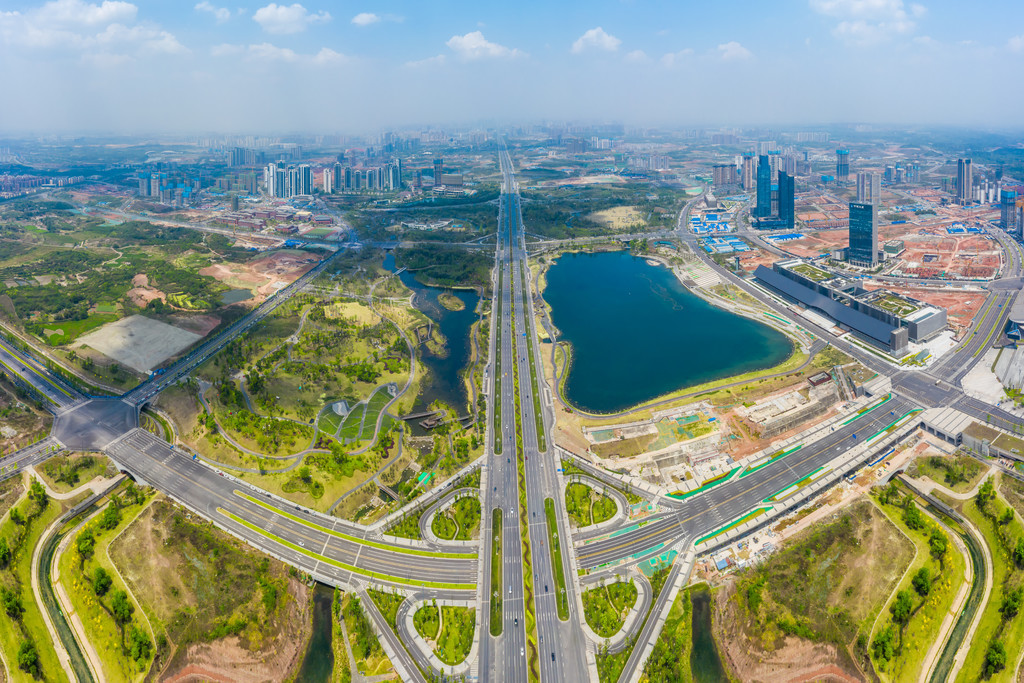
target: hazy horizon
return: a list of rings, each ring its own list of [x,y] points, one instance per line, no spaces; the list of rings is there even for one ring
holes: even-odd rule
[[[58,0],[10,3],[0,13],[0,87],[12,96],[0,115],[0,134],[52,133],[191,134],[231,131],[366,133],[396,127],[554,120],[619,121],[631,126],[821,125],[826,120],[893,126],[1019,129],[1024,93],[1012,80],[1024,60],[1024,5],[1002,1],[968,13],[962,4],[892,0],[805,0],[777,5],[732,2],[686,8],[670,2],[522,3],[490,7],[467,3],[258,3],[242,8],[203,1],[170,7],[154,2]]]

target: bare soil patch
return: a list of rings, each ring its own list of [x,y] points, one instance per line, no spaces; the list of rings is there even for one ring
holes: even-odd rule
[[[201,335],[140,315],[133,316],[109,323],[79,338],[74,346],[89,346],[121,364],[143,373],[147,373],[158,365],[182,351],[201,339]]]

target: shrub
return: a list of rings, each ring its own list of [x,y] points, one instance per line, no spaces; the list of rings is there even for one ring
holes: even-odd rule
[[[986,654],[985,663],[985,677],[988,678],[997,673],[1005,668],[1006,660],[1006,654],[1004,645],[998,640],[991,643]]]
[[[107,593],[112,583],[112,578],[109,572],[104,567],[97,567],[92,578],[92,586],[94,591],[97,596],[102,596]]]
[[[896,632],[891,624],[877,634],[872,644],[872,651],[873,655],[876,660],[888,661],[892,659],[895,654],[895,648]]]
[[[910,593],[905,590],[900,590],[897,594],[894,602],[890,607],[890,611],[894,622],[902,625],[907,623],[913,608],[912,598]]]
[[[114,592],[111,603],[111,611],[114,618],[117,623],[123,625],[129,622],[134,611],[134,607],[128,597],[124,590],[118,590]]]
[[[21,598],[19,594],[4,587],[0,587],[0,605],[1,603],[7,616],[13,619],[20,619],[23,609]]]
[[[912,585],[916,592],[921,596],[926,596],[930,593],[931,579],[931,571],[926,567],[921,567],[915,574],[912,580]]]
[[[34,644],[29,641],[23,641],[20,646],[17,657],[19,668],[29,674],[34,678],[38,678],[40,673],[38,653]]]
[[[1002,601],[1001,610],[1005,619],[1009,619],[1017,615],[1024,600],[1024,587],[1018,587],[1005,593]]]

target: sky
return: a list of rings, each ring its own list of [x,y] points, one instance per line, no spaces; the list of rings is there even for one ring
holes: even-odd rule
[[[49,2],[0,1],[0,134],[83,133],[370,133],[410,126],[495,125],[551,121],[616,122],[641,126],[697,127],[855,123],[1019,128],[1024,120],[1024,89],[1019,85],[1024,58],[1024,2],[1009,0],[970,3],[891,0],[660,0],[470,2],[361,0],[281,2],[210,0],[53,0]]]

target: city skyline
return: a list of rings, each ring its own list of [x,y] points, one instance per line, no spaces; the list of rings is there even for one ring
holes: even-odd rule
[[[439,7],[400,2],[366,6],[332,2],[258,3],[242,8],[204,1],[171,7],[149,2],[56,0],[11,3],[0,14],[0,52],[5,64],[0,87],[16,95],[17,106],[0,113],[0,130],[7,132],[181,132],[249,130],[371,132],[387,126],[558,119],[617,120],[637,125],[809,124],[833,121],[885,124],[1012,126],[1024,96],[1002,84],[1024,57],[1024,9],[1012,3],[989,3],[982,11],[966,13],[951,3],[907,3],[900,0],[812,0],[781,5],[679,7],[672,3],[518,4],[514,7],[455,4]],[[953,97],[952,84],[969,86],[970,96]]]

